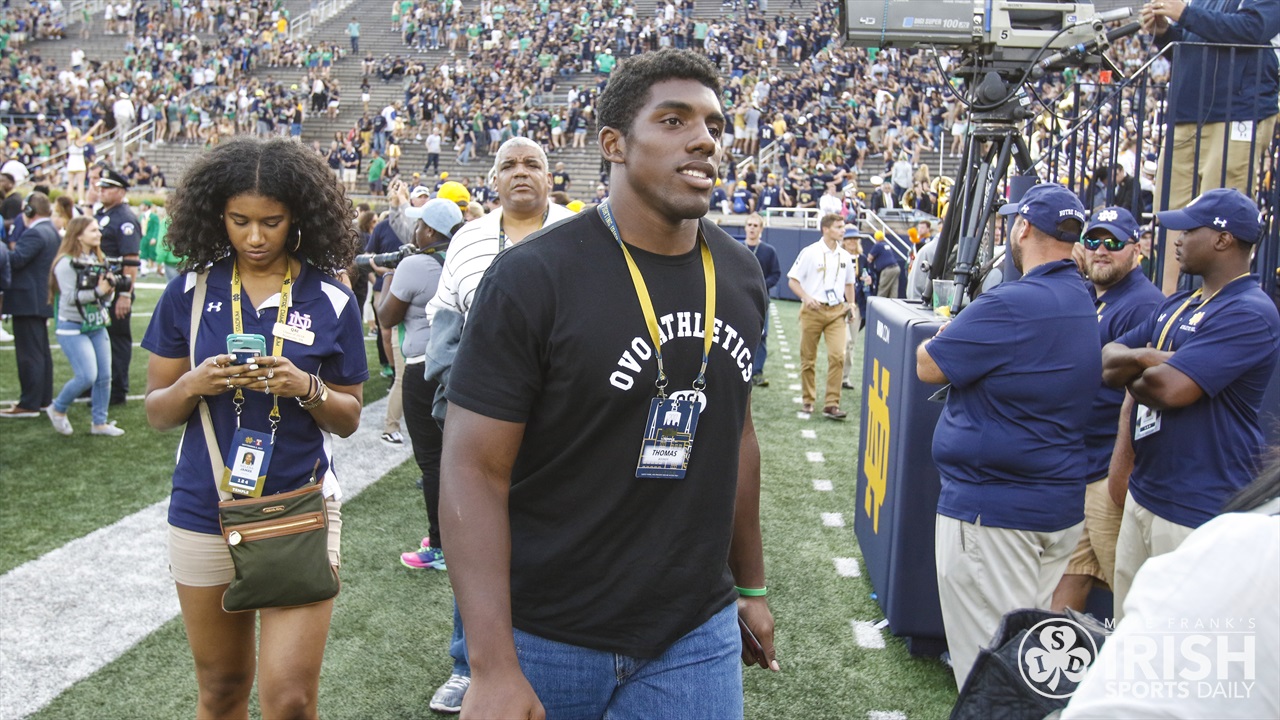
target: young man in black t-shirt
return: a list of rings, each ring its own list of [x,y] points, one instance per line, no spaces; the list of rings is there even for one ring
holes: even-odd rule
[[[473,678],[462,708],[475,717],[589,717],[645,715],[658,707],[676,717],[742,718],[741,659],[774,670],[773,620],[767,604],[759,524],[759,450],[749,413],[752,360],[763,326],[767,298],[760,266],[749,252],[704,218],[722,153],[719,140],[725,125],[717,69],[693,52],[666,50],[629,59],[616,70],[599,102],[600,148],[612,167],[609,206],[560,222],[507,249],[492,262],[472,305],[451,375],[442,472],[441,514],[451,575],[465,625]],[[756,649],[744,645],[739,620],[760,640]]]

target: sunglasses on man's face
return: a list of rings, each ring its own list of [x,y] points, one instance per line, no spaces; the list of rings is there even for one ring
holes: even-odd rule
[[[1080,243],[1088,250],[1095,251],[1101,246],[1105,246],[1110,252],[1118,252],[1124,249],[1126,245],[1130,244],[1129,241],[1109,237],[1103,238],[1087,238],[1081,238]]]

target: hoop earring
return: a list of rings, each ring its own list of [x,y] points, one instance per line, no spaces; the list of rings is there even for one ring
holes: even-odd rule
[[[299,226],[297,229],[297,241],[294,248],[293,247],[293,252],[296,253],[300,250],[302,239],[301,229]]]

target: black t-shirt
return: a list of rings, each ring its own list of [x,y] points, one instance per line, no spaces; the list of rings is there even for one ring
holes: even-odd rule
[[[500,254],[486,272],[468,317],[448,389],[449,402],[489,417],[525,424],[525,435],[513,468],[510,496],[512,615],[516,628],[559,642],[651,659],[734,600],[733,579],[727,564],[732,525],[741,432],[748,407],[752,360],[764,323],[766,292],[759,264],[749,251],[707,220],[701,223],[715,261],[717,305],[704,408],[698,426],[685,480],[636,479],[635,473],[657,372],[649,334],[623,255],[597,213],[588,211],[551,227]],[[690,390],[703,350],[704,277],[699,248],[675,258],[629,248],[645,279],[661,329],[669,393]]]

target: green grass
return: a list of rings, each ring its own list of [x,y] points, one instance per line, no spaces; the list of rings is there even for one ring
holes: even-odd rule
[[[4,440],[0,444],[0,493],[5,499],[0,508],[0,572],[4,572],[167,497],[180,431],[158,433],[149,428],[141,400],[110,408],[110,416],[127,434],[118,438],[89,436],[90,419],[88,403],[75,402],[68,414],[76,433],[66,438],[55,434],[46,418],[1,421]],[[14,351],[0,349],[0,399],[15,400],[19,392]],[[145,392],[148,351],[136,347],[130,367],[130,392],[138,396]],[[66,357],[57,346],[51,322],[50,335],[54,364],[54,395],[72,374]],[[139,289],[134,311],[139,314],[151,313],[162,291],[155,289]],[[374,377],[365,385],[365,402],[374,402],[387,394],[387,381]],[[134,315],[132,322],[134,341],[139,343],[151,318]],[[374,376],[377,366],[376,346],[371,342],[366,344]]]
[[[851,414],[846,423],[797,419],[793,396],[777,329],[773,329],[768,373],[773,385],[755,392],[753,411],[763,453],[762,521],[770,597],[776,620],[780,675],[750,668],[745,674],[748,718],[865,718],[870,710],[901,711],[911,718],[946,718],[956,696],[950,671],[935,660],[911,658],[902,642],[890,636],[885,649],[863,649],[856,644],[848,621],[881,619],[867,577],[838,577],[832,559],[860,556],[851,525],[856,510],[857,391],[846,391],[843,405]],[[421,495],[412,485],[418,471],[410,460],[344,506],[344,587],[337,604],[321,680],[321,714],[328,719],[435,718],[426,706],[433,689],[448,676],[451,609],[447,578],[443,573],[407,570],[397,562],[397,553],[411,549],[426,530]],[[7,569],[165,496],[176,434],[161,435],[146,429],[138,402],[114,416],[131,432],[109,447],[107,438],[58,437],[44,421],[9,421],[0,451],[0,488],[7,500],[0,508],[0,569]],[[66,691],[36,718],[166,718],[191,716],[196,698],[193,670],[180,620],[175,619],[104,669]],[[777,303],[796,366],[799,340],[794,302]],[[0,353],[0,389],[15,386],[13,361]],[[821,512],[844,512],[846,528],[823,527]],[[383,396],[387,384],[376,378],[366,384],[366,402]],[[833,492],[815,492],[813,479],[833,480]],[[823,451],[826,463],[808,464],[805,451]],[[815,429],[817,440],[801,439],[801,429]],[[139,349],[134,364],[145,366],[145,352]],[[371,367],[376,368],[376,352],[371,347]]]

